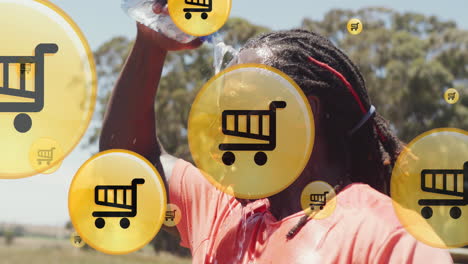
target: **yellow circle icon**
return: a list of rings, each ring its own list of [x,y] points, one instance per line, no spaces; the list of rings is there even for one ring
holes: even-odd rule
[[[226,22],[229,17],[231,8],[231,0],[168,0],[168,5],[169,13],[176,26],[186,33],[193,36],[207,36],[219,30]]]
[[[41,138],[34,142],[31,147],[29,153],[30,163],[33,168],[39,173],[49,174],[54,172],[62,165],[60,160],[58,164],[53,161],[59,157],[63,157],[63,151],[60,145],[55,141],[51,139],[45,138]],[[53,163],[57,164],[53,167],[50,167],[50,164],[55,164]]]
[[[71,220],[77,232],[86,243],[97,250],[110,254],[126,254],[137,250],[143,247],[153,239],[160,229],[164,220],[166,208],[166,194],[163,182],[156,170],[147,160],[135,153],[123,150],[111,150],[97,154],[87,161],[77,172],[70,186],[68,203]]]
[[[453,88],[452,88],[445,90],[444,97],[445,101],[450,104],[454,104],[458,102],[460,96],[457,90]]]
[[[258,64],[245,64],[232,67],[220,73],[207,82],[197,96],[192,106],[188,123],[188,135],[189,145],[193,159],[208,180],[219,189],[231,195],[245,199],[258,199],[273,195],[283,190],[296,180],[308,162],[313,146],[315,133],[314,120],[309,102],[298,85],[285,74],[273,68]]]
[[[0,155],[0,178],[22,178],[56,169],[63,159],[77,145],[87,128],[94,109],[96,89],[96,80],[95,69],[92,53],[82,33],[72,19],[56,6],[45,0],[0,0],[0,34],[2,41],[0,55],[0,126],[0,144],[2,148]],[[39,165],[31,161],[30,152],[42,138],[52,139],[61,150],[55,149],[54,158]]]
[[[354,19],[350,19],[347,24],[347,29],[349,33],[353,35],[357,35],[361,33],[363,29],[363,26],[362,22],[358,19],[356,18],[352,18]]]
[[[308,184],[303,190],[301,194],[301,206],[304,212],[312,218],[317,219],[323,219],[331,215],[334,211],[336,207],[336,195],[335,191],[333,187],[327,183],[323,181],[315,181]]]
[[[391,196],[394,202],[394,207],[397,215],[404,227],[418,240],[432,246],[442,248],[460,247],[468,244],[468,132],[464,130],[446,128],[432,130],[421,135],[414,139],[400,155],[393,170],[391,184]]]
[[[177,225],[180,221],[182,217],[182,212],[180,208],[177,205],[173,204],[168,204],[166,208],[164,225],[168,226],[169,227],[173,227]]]
[[[70,235],[70,241],[73,246],[79,248],[83,247],[86,243],[83,240],[79,235],[78,233],[74,232]]]

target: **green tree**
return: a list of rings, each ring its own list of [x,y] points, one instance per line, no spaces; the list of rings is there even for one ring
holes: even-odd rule
[[[17,226],[11,227],[4,230],[3,235],[5,239],[5,243],[8,247],[9,246],[13,245],[16,238],[24,236],[25,232],[25,230],[23,226],[19,225]]]
[[[15,235],[13,231],[12,230],[8,230],[4,232],[5,242],[6,245],[9,246],[13,245],[15,239]]]
[[[12,229],[14,230],[12,230],[15,237],[22,237],[24,236],[26,231],[24,227],[25,226],[19,225],[16,226]]]
[[[311,30],[316,31],[332,39],[335,44],[346,52],[359,67],[365,78],[371,97],[379,112],[391,121],[399,137],[408,142],[422,132],[439,127],[456,127],[468,130],[468,102],[465,96],[458,104],[448,105],[443,99],[444,90],[454,87],[462,94],[467,94],[468,68],[468,31],[458,29],[455,23],[450,21],[441,21],[436,17],[423,15],[415,13],[401,13],[385,8],[367,8],[356,11],[343,10],[339,9],[333,10],[326,14],[323,20],[319,21],[308,19],[303,20],[302,27]],[[348,20],[354,17],[360,18],[364,24],[364,30],[360,35],[354,36],[347,33],[346,25]]]
[[[73,225],[71,221],[67,221],[65,225],[65,229],[68,231],[73,231],[74,229]]]

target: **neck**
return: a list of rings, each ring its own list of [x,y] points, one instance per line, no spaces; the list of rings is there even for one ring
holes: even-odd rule
[[[287,188],[287,189],[278,194],[275,195],[268,198],[270,203],[270,211],[277,220],[281,220],[285,218],[302,210],[301,206],[300,195],[300,191],[299,194],[292,192],[291,188]]]

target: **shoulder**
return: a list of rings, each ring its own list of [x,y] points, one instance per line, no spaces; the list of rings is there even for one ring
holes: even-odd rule
[[[397,217],[390,197],[384,194],[379,192],[368,185],[364,184],[351,184],[337,195],[337,206],[335,210],[335,221],[340,221],[345,229],[347,234],[354,237],[359,241],[365,241],[366,243],[379,244],[384,242],[392,234],[404,229]]]
[[[356,224],[366,224],[362,227],[379,229],[380,232],[389,233],[402,228],[402,226],[397,217],[394,210],[391,197],[379,192],[366,184],[355,183],[348,186],[341,192],[337,196],[338,209],[343,217],[356,220]]]
[[[347,237],[343,244],[347,245],[351,254],[357,263],[452,263],[448,251],[432,248],[418,241],[406,231],[396,215],[391,198],[364,184],[351,184],[337,195],[337,206],[333,219],[339,228],[341,237]],[[368,250],[362,251],[363,247]],[[438,260],[435,262],[431,262],[431,260]]]
[[[359,203],[366,202],[366,207],[373,207],[384,206],[391,202],[391,198],[388,196],[374,189],[367,184],[359,183],[354,183],[347,186],[339,193],[339,197],[342,197],[339,201],[340,204],[346,205]]]

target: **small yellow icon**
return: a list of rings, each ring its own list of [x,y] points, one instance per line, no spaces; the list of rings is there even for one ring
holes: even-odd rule
[[[162,179],[155,169],[147,160],[135,153],[123,150],[111,150],[97,154],[83,164],[76,174],[70,186],[68,203],[71,220],[80,237],[89,245],[97,250],[110,254],[126,254],[137,250],[143,247],[153,239],[160,229],[163,223],[166,210],[166,194]]]
[[[219,30],[225,23],[229,17],[231,8],[232,0],[175,0],[168,0],[168,7],[170,15],[175,24],[183,31],[188,34],[194,36],[207,36]]]
[[[58,160],[59,156],[63,158],[63,151],[60,145],[54,140],[47,138],[42,138],[35,141],[31,147],[29,152],[30,164],[34,169],[38,173],[49,174],[55,172],[60,166],[63,160]]]
[[[442,128],[429,131],[415,138],[399,156],[393,170],[391,181],[391,195],[396,213],[403,226],[418,240],[432,246],[442,248],[462,247],[468,244],[468,156],[468,132],[463,130],[451,128]]]
[[[48,0],[21,0],[19,1],[0,1],[0,34],[3,39],[0,52],[0,125],[0,145],[3,149],[0,153],[0,178],[5,179],[23,178],[41,173],[54,171],[62,160],[71,152],[81,139],[88,126],[94,110],[96,87],[95,67],[92,52],[79,28],[68,15]],[[53,139],[54,143],[50,147],[36,142],[44,138]],[[30,153],[36,144],[42,145],[40,149],[35,149],[35,153]]]
[[[303,190],[301,194],[301,206],[304,212],[312,218],[317,219],[323,219],[331,215],[334,211],[336,207],[336,195],[335,191],[333,187],[327,183],[323,181],[315,181],[308,184]]]
[[[212,78],[201,90],[193,103],[188,122],[188,137],[190,150],[196,164],[206,178],[219,189],[231,195],[245,199],[256,199],[268,197],[281,191],[293,183],[302,172],[309,159],[314,141],[314,120],[309,102],[297,84],[285,74],[273,68],[258,64],[244,64],[231,67]]]
[[[73,246],[79,248],[81,248],[86,244],[79,235],[78,233],[74,232],[73,232],[70,237],[70,241]]]
[[[177,205],[173,204],[168,204],[166,209],[164,225],[171,227],[176,226],[180,221],[182,216],[182,212],[180,208]]]
[[[347,24],[347,29],[349,33],[353,35],[357,35],[361,33],[363,29],[363,25],[361,21],[360,20],[356,18],[353,18],[349,20]]]
[[[458,102],[460,96],[459,93],[456,89],[452,88],[445,90],[444,97],[445,101],[450,104],[454,104]]]

